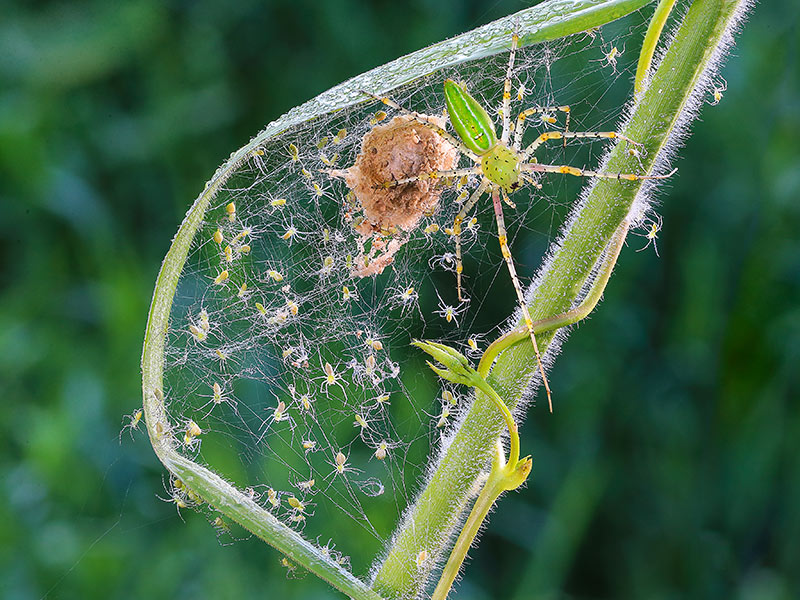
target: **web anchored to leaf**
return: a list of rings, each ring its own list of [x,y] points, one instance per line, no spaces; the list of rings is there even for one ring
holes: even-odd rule
[[[412,338],[438,339],[476,357],[501,330],[496,314],[510,314],[516,303],[497,243],[493,213],[489,202],[479,202],[462,222],[460,240],[464,260],[463,293],[469,302],[458,301],[453,221],[480,181],[473,173],[388,188],[383,193],[403,192],[403,204],[390,206],[382,198],[368,206],[353,180],[353,164],[368,172],[364,161],[390,143],[411,144],[411,161],[440,152],[443,158],[434,164],[402,165],[394,179],[428,170],[453,169],[458,163],[454,148],[414,153],[414,144],[426,144],[431,130],[366,96],[363,104],[297,127],[253,150],[218,192],[196,236],[173,303],[165,383],[170,421],[185,451],[245,488],[280,520],[312,539],[333,539],[348,553],[347,543],[384,545],[393,525],[384,518],[388,508],[396,518],[406,507],[431,452],[443,442],[470,399],[468,390],[441,384],[420,370],[422,359],[408,344]],[[620,61],[613,70],[601,62],[605,32],[521,49],[511,77],[514,109],[570,104],[572,130],[614,130],[631,71]],[[580,188],[560,175],[541,174],[535,187],[514,194],[515,209],[506,209],[509,234],[523,284],[533,276],[533,268]],[[491,112],[501,105],[507,54],[441,72],[391,92],[392,100],[447,129],[441,83],[447,78],[458,79]],[[547,163],[593,168],[605,145],[592,140],[587,143],[554,144],[543,153]],[[565,114],[543,109],[530,116],[526,144],[545,131],[565,130]],[[363,534],[336,539],[346,522],[357,523]]]
[[[644,219],[645,203],[632,204],[639,182],[604,181],[581,196],[579,177],[593,171],[643,174],[653,169],[655,155],[665,147],[671,125],[641,117],[635,108],[625,131],[630,147],[616,149],[601,163],[610,135],[570,136],[565,132],[616,132],[630,91],[631,65],[627,52],[608,51],[636,46],[626,24],[521,49],[508,78],[505,55],[445,67],[395,89],[371,89],[366,75],[358,87],[383,99],[333,105],[271,137],[264,135],[232,157],[189,213],[167,257],[155,293],[143,360],[146,423],[156,451],[172,472],[167,499],[181,509],[211,504],[282,550],[307,567],[355,598],[373,598],[376,593],[347,571],[366,572],[368,556],[389,549],[370,575],[375,589],[388,597],[421,594],[447,559],[449,540],[480,484],[499,434],[511,432],[509,469],[500,448],[485,486],[446,566],[439,597],[446,595],[465,552],[498,494],[522,484],[532,464],[520,456],[515,427],[535,370],[528,335],[549,332],[581,318],[597,302],[631,220]],[[508,114],[531,107],[526,137],[513,145],[523,149],[548,130],[560,141],[525,159],[528,186],[518,190],[475,168],[448,124],[442,83],[449,78],[460,83],[507,133]],[[504,331],[504,318],[522,303],[504,267],[509,255],[495,229],[500,191],[515,191],[506,211],[507,232],[521,287],[528,287],[547,247],[579,196],[581,203],[537,283],[532,324],[520,331],[516,314]],[[710,61],[702,52],[664,61],[699,65],[680,82],[685,94],[652,93],[665,114],[679,115]],[[432,377],[412,339],[429,340],[417,345],[439,361],[443,382]],[[209,509],[213,527],[232,538],[228,524]],[[493,208],[473,191],[495,186]],[[644,236],[653,243],[661,223],[655,216]],[[505,80],[512,106],[498,114]],[[702,39],[723,39],[722,29],[710,32]],[[462,356],[483,357],[476,369]],[[402,514],[400,530],[389,540],[395,522]],[[570,165],[557,173],[542,165]],[[683,72],[667,65],[666,78]],[[140,419],[134,414],[127,424],[132,431]],[[482,390],[475,402],[470,386]]]

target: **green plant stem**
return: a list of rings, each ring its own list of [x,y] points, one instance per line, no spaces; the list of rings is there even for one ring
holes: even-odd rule
[[[483,522],[494,504],[502,493],[515,489],[525,481],[531,469],[532,464],[529,457],[521,461],[511,453],[508,463],[505,461],[502,443],[498,438],[496,445],[496,451],[488,478],[476,500],[446,563],[439,581],[430,600],[445,600],[466,557],[468,551],[475,539]]]
[[[660,0],[648,27],[639,56],[635,78],[635,93],[639,93],[643,88],[646,76],[650,68],[656,47],[664,27],[675,3],[675,0]]]
[[[519,447],[518,428],[511,412],[503,400],[482,376],[469,365],[469,361],[458,351],[446,345],[437,342],[414,340],[412,344],[429,354],[437,363],[427,362],[428,366],[438,375],[444,379],[453,383],[469,386],[481,391],[493,402],[505,422],[509,432],[510,442],[511,462],[516,463],[519,458]]]
[[[529,456],[519,461],[520,445],[517,425],[510,410],[502,399],[479,373],[470,366],[468,360],[456,350],[441,343],[415,340],[412,344],[428,353],[437,363],[428,361],[428,365],[437,375],[450,382],[469,386],[481,391],[494,403],[508,428],[510,443],[510,461],[506,461],[501,437],[497,439],[495,455],[489,475],[457,540],[444,568],[439,582],[433,595],[433,600],[444,600],[449,592],[468,551],[476,536],[483,521],[494,503],[504,491],[515,489],[525,481],[532,467],[532,462]]]
[[[485,468],[495,441],[504,425],[484,393],[477,393],[475,401],[447,449],[441,456],[428,482],[393,538],[393,543],[376,574],[373,587],[387,597],[414,597],[427,582],[420,581],[414,566],[414,557],[424,547],[434,558],[445,554],[452,530],[459,522],[461,515],[453,509],[464,505],[464,499],[469,497],[477,478]],[[643,144],[641,165],[648,173],[665,147],[704,71],[712,63],[720,43],[742,0],[695,0],[690,7],[678,32],[647,87],[637,100],[627,124],[620,133]],[[561,241],[529,306],[534,320],[568,312],[591,277],[591,270],[622,222],[628,215],[642,183],[598,181],[594,186]],[[530,345],[516,343],[498,355],[488,381],[512,409],[523,398],[535,373],[535,362]],[[604,168],[614,173],[641,169],[637,159],[629,155],[626,148],[616,146]],[[541,335],[540,348],[547,348],[553,340],[553,332]]]
[[[444,600],[450,591],[468,551],[478,533],[483,522],[489,513],[492,507],[504,490],[498,477],[491,475],[485,484],[474,505],[452,550],[433,595],[430,600]]]
[[[507,425],[509,432],[509,464],[515,465],[519,462],[520,452],[520,445],[517,426],[510,411],[505,403],[489,384],[484,381],[479,387],[484,393],[491,397],[496,406],[500,407],[502,415]],[[502,446],[500,446],[500,451],[502,454]]]

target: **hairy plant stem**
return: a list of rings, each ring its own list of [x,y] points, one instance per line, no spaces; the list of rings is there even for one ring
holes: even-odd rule
[[[475,401],[439,460],[426,485],[394,536],[392,545],[375,575],[373,587],[386,597],[411,598],[419,595],[428,583],[420,579],[414,567],[414,557],[424,548],[435,560],[444,557],[462,514],[456,508],[464,505],[479,476],[485,469],[497,438],[501,434],[503,423],[484,393],[477,393]],[[603,170],[612,172],[649,171],[668,144],[676,124],[681,118],[707,67],[713,64],[728,28],[744,0],[694,0],[670,47],[653,75],[649,85],[638,98],[622,134],[643,144],[644,153],[637,160],[620,145],[612,151]],[[540,279],[529,306],[533,318],[544,319],[569,311],[592,276],[592,269],[614,234],[630,212],[642,183],[600,181],[595,184],[570,224]],[[533,351],[529,344],[513,343],[498,355],[488,381],[512,409],[522,400],[535,376]],[[548,348],[554,337],[553,332],[543,334],[539,340],[542,348]]]
[[[532,467],[532,461],[529,456],[519,461],[518,444],[517,440],[517,455],[514,454],[513,448],[506,463],[502,441],[498,438],[491,469],[487,480],[478,496],[455,544],[432,596],[430,600],[445,600],[473,542],[492,507],[502,493],[516,489],[527,479]],[[515,432],[513,437],[518,437]]]

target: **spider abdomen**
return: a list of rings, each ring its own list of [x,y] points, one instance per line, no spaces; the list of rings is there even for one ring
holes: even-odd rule
[[[482,155],[481,160],[481,169],[485,177],[494,184],[508,191],[515,189],[521,184],[520,173],[520,159],[519,154],[502,142],[498,142],[495,146]]]

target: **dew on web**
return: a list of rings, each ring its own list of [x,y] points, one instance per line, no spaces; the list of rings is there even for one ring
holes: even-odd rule
[[[252,489],[254,500],[309,539],[335,539],[340,550],[327,549],[340,560],[355,549],[371,542],[377,554],[418,486],[428,458],[471,400],[468,390],[444,386],[425,370],[423,358],[408,345],[415,338],[441,340],[476,360],[504,324],[496,316],[511,314],[516,306],[497,243],[490,202],[481,201],[461,224],[464,286],[470,301],[458,302],[453,222],[478,183],[472,174],[385,188],[382,184],[426,170],[446,170],[459,166],[459,155],[447,141],[373,100],[288,130],[254,150],[218,192],[196,236],[174,300],[166,351],[165,394],[172,430],[186,454],[206,464],[242,489]],[[521,49],[513,79],[517,110],[534,105],[571,104],[572,129],[615,128],[631,69],[621,52],[613,71],[597,60],[605,42],[578,35],[571,40]],[[508,212],[509,239],[524,283],[528,281],[580,187],[561,178],[541,177],[542,188],[515,192],[515,209]],[[395,102],[446,128],[442,82],[449,77],[465,81],[471,93],[491,112],[500,104],[507,54],[441,71],[390,93]],[[554,164],[595,165],[604,145],[590,143],[553,146],[546,159]],[[530,125],[532,136],[563,124],[560,114],[546,114]],[[172,487],[167,498],[180,510],[193,504],[184,489]],[[392,146],[395,162],[381,152]],[[613,45],[622,48],[625,40],[614,39]]]

